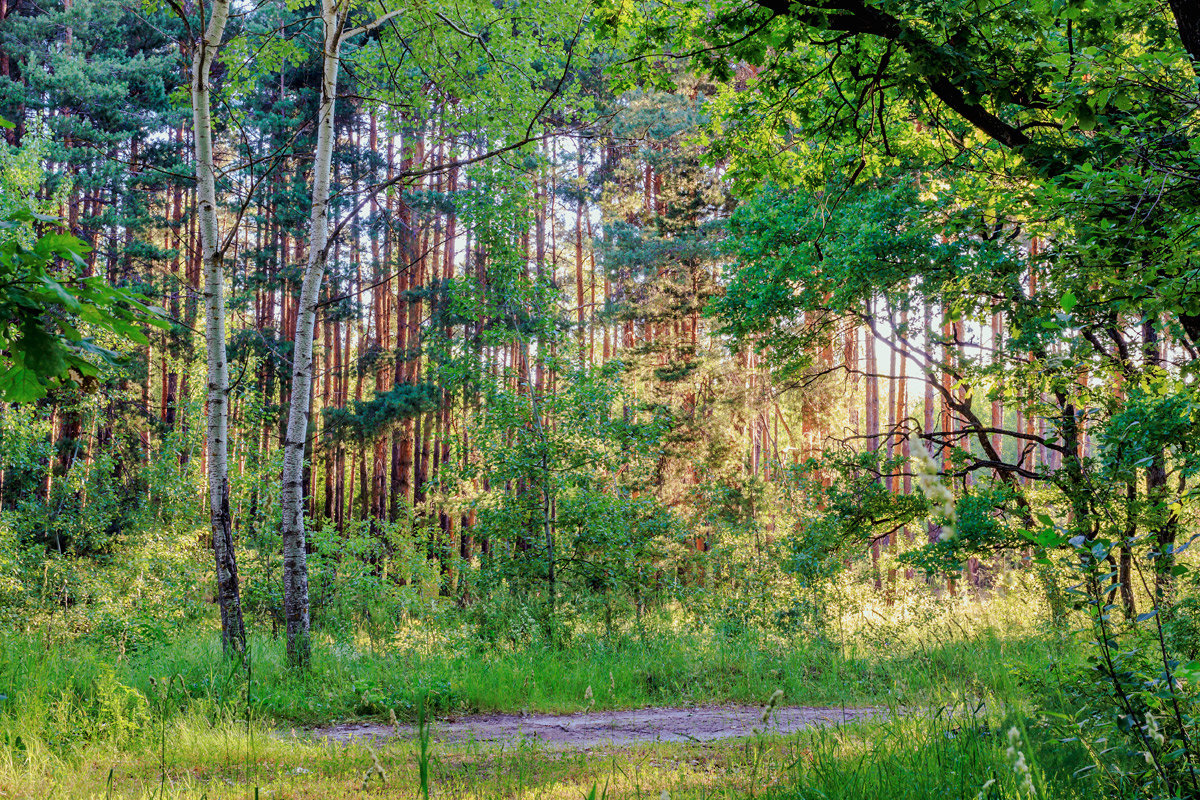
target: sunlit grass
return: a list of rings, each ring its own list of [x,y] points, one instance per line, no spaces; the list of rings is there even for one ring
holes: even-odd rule
[[[435,746],[429,761],[431,796],[462,798],[542,798],[570,800],[586,797],[596,786],[596,798],[670,797],[675,799],[756,797],[873,798],[976,797],[1016,797],[1016,778],[1005,750],[1008,719],[995,712],[961,706],[908,717],[807,731],[787,736],[765,736],[708,744],[650,744],[585,752],[550,751],[532,742],[486,747],[467,744]],[[149,747],[125,751],[98,743],[80,745],[60,754],[30,753],[0,764],[0,790],[8,796],[217,798],[222,797],[326,798],[419,796],[419,749],[412,735],[375,743],[360,741],[340,743],[233,721],[213,725],[194,717],[181,717],[167,723],[164,751]],[[1080,759],[1077,753],[1050,750],[1045,743],[1030,753],[1044,797],[1072,798],[1086,795],[1072,775]],[[371,769],[377,760],[385,777]]]
[[[1045,627],[1027,592],[998,592],[986,600],[909,591],[891,606],[871,591],[849,588],[824,598],[819,629],[797,622],[786,628],[716,623],[667,607],[607,634],[599,622],[577,614],[559,643],[536,637],[485,639],[450,615],[398,622],[388,636],[319,629],[310,672],[289,669],[282,641],[261,633],[251,636],[250,658],[243,664],[223,659],[215,629],[120,653],[93,640],[16,636],[0,638],[0,797],[304,797],[417,796],[419,751],[410,734],[378,744],[333,744],[313,737],[306,726],[360,718],[414,720],[421,697],[439,714],[501,711],[579,712],[593,701],[596,709],[743,703],[760,705],[778,689],[787,705],[878,706],[891,712],[886,720],[790,736],[704,745],[659,744],[579,753],[549,752],[532,743],[500,747],[436,746],[428,766],[436,797],[589,797],[672,797],[975,797],[942,790],[977,792],[991,779],[985,798],[1009,797],[1002,727],[1027,716],[1030,700],[1021,675],[1051,676],[1053,666],[1079,661],[1071,639]],[[1052,767],[1046,797],[1075,797],[1069,768]],[[377,758],[386,776],[367,774]]]
[[[298,724],[366,717],[414,719],[417,699],[424,696],[436,711],[461,713],[495,711],[572,712],[583,710],[589,686],[597,709],[738,702],[758,703],[778,688],[792,704],[924,705],[958,691],[980,696],[1013,694],[1013,668],[1035,669],[1056,657],[1054,643],[1034,635],[1012,636],[992,627],[965,637],[953,629],[925,629],[929,639],[905,646],[883,636],[842,645],[802,635],[769,634],[748,629],[729,635],[705,631],[618,636],[576,635],[565,650],[539,642],[517,649],[450,637],[439,646],[397,644],[387,651],[367,650],[323,636],[318,639],[311,672],[299,674],[287,667],[282,641],[252,636],[250,657],[245,666],[223,659],[214,633],[130,656],[113,665],[107,653],[79,643],[45,649],[25,638],[0,639],[0,693],[6,694],[4,719],[27,716],[66,726],[73,715],[84,721],[103,718],[111,729],[152,712],[165,681],[171,680],[172,702],[215,718],[227,713]]]

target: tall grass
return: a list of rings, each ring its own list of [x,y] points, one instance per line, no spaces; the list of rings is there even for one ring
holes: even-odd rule
[[[116,748],[99,743],[82,744],[61,755],[43,753],[0,764],[0,792],[17,797],[255,797],[353,798],[366,796],[411,797],[501,798],[539,797],[548,800],[576,800],[597,787],[594,797],[621,798],[669,797],[673,800],[762,797],[771,800],[848,800],[951,798],[995,800],[1077,800],[1099,796],[1091,778],[1078,772],[1088,759],[1081,751],[1019,728],[1020,717],[963,705],[879,721],[808,731],[784,737],[763,735],[740,741],[705,744],[647,744],[608,753],[555,753],[528,742],[500,749],[468,744],[448,746],[409,736],[378,743],[331,742],[283,731],[274,734],[256,722],[248,732],[237,720],[216,724],[188,714],[167,721],[165,757],[161,764],[156,747]],[[1027,785],[1009,750],[1011,730],[1019,730],[1018,748],[1031,770]]]
[[[903,650],[867,652],[863,647],[841,648],[819,640],[744,630],[734,635],[663,630],[615,637],[576,636],[568,649],[535,642],[523,647],[501,647],[460,637],[423,635],[382,652],[330,640],[318,641],[310,672],[289,670],[281,641],[252,636],[249,666],[224,659],[215,633],[116,659],[102,648],[79,641],[46,648],[37,638],[0,636],[0,726],[22,718],[44,729],[44,740],[110,738],[118,741],[145,724],[159,685],[171,680],[177,688],[171,703],[213,719],[249,714],[281,724],[306,724],[366,717],[415,720],[417,698],[424,695],[435,712],[521,711],[570,712],[583,710],[589,686],[597,709],[760,701],[780,688],[790,704],[912,705],[963,692],[978,696],[1015,697],[1014,668],[1037,671],[1054,656],[1050,647],[1038,637],[1008,638],[988,632],[969,640],[946,640]]]
[[[1029,737],[1018,717],[998,715],[975,706],[943,708],[932,713],[888,720],[865,728],[816,729],[799,738],[796,758],[781,788],[769,794],[781,800],[831,800],[961,798],[965,800],[1071,800],[1096,797],[1096,785],[1080,770],[1088,765],[1087,753],[1080,747]]]
[[[282,642],[260,633],[252,637],[247,663],[226,660],[214,630],[124,652],[96,640],[0,635],[0,794],[19,796],[116,796],[252,796],[255,788],[312,797],[358,796],[373,765],[385,769],[389,782],[370,780],[370,792],[412,796],[423,786],[464,797],[509,796],[582,797],[594,786],[609,785],[608,797],[667,793],[672,797],[732,797],[773,793],[785,797],[976,797],[1012,797],[1003,726],[1023,718],[1027,700],[1021,674],[1046,681],[1056,663],[1077,659],[1070,645],[1014,616],[1020,606],[956,601],[957,606],[898,605],[894,608],[830,604],[824,630],[786,630],[695,620],[684,623],[673,609],[646,618],[643,625],[601,635],[602,621],[578,617],[564,639],[484,638],[451,616],[398,625],[387,639],[329,630],[317,632],[312,669],[302,673],[288,668]],[[692,751],[664,744],[599,759],[584,754],[563,759],[524,746],[497,754],[460,749],[450,754],[400,738],[377,750],[306,740],[303,726],[360,718],[417,720],[422,698],[434,714],[498,711],[564,712],[664,705],[762,703],[779,689],[786,704],[875,706],[889,709],[892,718],[868,725]],[[1045,797],[1076,797],[1068,765],[1038,772]],[[973,708],[971,719],[942,711]],[[705,773],[698,764],[720,764]]]

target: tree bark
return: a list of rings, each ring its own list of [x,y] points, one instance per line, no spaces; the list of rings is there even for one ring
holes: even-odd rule
[[[1169,4],[1171,8],[1182,43],[1185,49],[1192,58],[1194,70],[1200,70],[1200,3],[1195,0],[1170,0]]]
[[[306,541],[302,489],[304,451],[308,433],[309,399],[312,384],[313,343],[318,296],[326,267],[329,223],[329,193],[334,131],[334,116],[345,10],[341,5],[330,0],[322,0],[321,16],[324,32],[322,83],[314,161],[308,258],[302,285],[294,343],[290,402],[284,445],[281,498],[283,555],[284,613],[286,628],[286,647],[289,663],[306,668],[311,658],[310,627]]]
[[[318,300],[327,262],[329,239],[330,184],[335,133],[335,110],[341,46],[349,38],[376,27],[398,12],[390,12],[379,17],[371,25],[345,30],[348,6],[340,0],[321,0],[321,18],[324,34],[321,95],[317,119],[317,140],[314,155],[310,226],[307,259],[295,321],[291,392],[284,444],[281,496],[285,619],[289,663],[307,668],[311,654],[309,600],[303,496],[304,457],[308,431],[313,373],[313,345]]]
[[[226,350],[223,249],[220,239],[217,216],[210,89],[209,84],[211,65],[220,46],[229,13],[229,0],[213,0],[208,27],[197,45],[192,64],[191,87],[196,163],[198,215],[202,263],[205,279],[207,374],[208,381],[207,440],[207,461],[212,539],[215,561],[218,599],[222,624],[222,641],[226,653],[244,653],[246,644],[229,507],[228,462],[228,401],[229,383]]]
[[[1161,448],[1152,454],[1152,461],[1145,469],[1146,489],[1146,498],[1151,514],[1151,529],[1156,543],[1156,554],[1154,558],[1155,588],[1155,601],[1161,607],[1168,606],[1173,594],[1172,570],[1174,563],[1174,545],[1177,537],[1179,524],[1178,513],[1173,509],[1172,497],[1168,483],[1169,474],[1166,453]],[[1143,348],[1144,368],[1148,374],[1159,368],[1162,362],[1158,333],[1149,317],[1143,324]],[[1183,484],[1181,475],[1181,493]]]

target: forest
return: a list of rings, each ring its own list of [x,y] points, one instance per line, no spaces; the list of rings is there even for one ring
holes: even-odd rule
[[[733,800],[1200,798],[1200,500],[1200,0],[454,0],[0,0],[0,796],[18,798],[482,798]]]

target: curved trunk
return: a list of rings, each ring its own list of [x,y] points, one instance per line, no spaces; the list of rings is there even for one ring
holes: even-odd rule
[[[323,0],[324,49],[322,91],[317,124],[317,141],[314,161],[308,258],[300,295],[294,343],[291,394],[285,435],[281,492],[284,599],[288,659],[295,665],[306,666],[310,657],[310,624],[303,494],[304,454],[308,431],[313,370],[313,344],[318,297],[326,266],[329,225],[329,196],[332,152],[334,141],[334,120],[344,9],[329,0]]]

